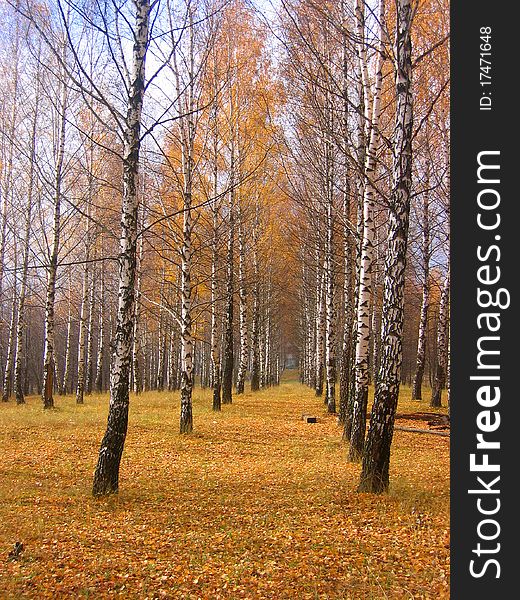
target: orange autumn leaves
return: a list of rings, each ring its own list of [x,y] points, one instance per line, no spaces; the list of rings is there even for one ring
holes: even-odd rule
[[[17,443],[17,453],[5,452],[1,475],[0,538],[0,597],[82,598],[256,599],[425,598],[449,598],[449,439],[397,431],[392,462],[393,486],[389,496],[379,497],[354,492],[359,466],[345,463],[345,451],[334,418],[326,415],[321,400],[294,381],[286,380],[280,388],[242,396],[218,416],[211,411],[211,395],[197,388],[193,400],[198,433],[186,437],[176,435],[178,405],[169,394],[147,393],[132,399],[132,415],[121,473],[122,489],[119,497],[96,502],[88,492],[96,443],[105,422],[106,396],[92,396],[88,404],[77,408],[72,397],[63,398],[59,411],[42,415],[37,398],[30,397],[23,413],[12,404],[0,406],[0,448],[7,449]],[[18,539],[26,545],[18,561],[6,561],[7,553]],[[310,425],[301,420],[302,411],[318,415],[318,423]],[[398,413],[416,410],[418,405],[404,398]]]

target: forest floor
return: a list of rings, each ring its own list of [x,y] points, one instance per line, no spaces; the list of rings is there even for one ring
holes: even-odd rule
[[[324,600],[355,599],[449,598],[449,437],[395,431],[388,495],[357,494],[360,465],[346,462],[346,449],[335,418],[326,414],[322,401],[307,388],[286,379],[280,387],[238,397],[219,414],[211,412],[210,391],[194,390],[194,434],[178,436],[179,398],[173,393],[147,393],[131,398],[129,429],[121,467],[120,495],[99,500],[91,498],[91,485],[99,444],[106,424],[107,396],[87,396],[83,406],[77,406],[73,397],[57,397],[55,410],[43,412],[38,398],[29,398],[26,405],[0,404],[0,598],[120,598]],[[447,412],[410,400],[410,390],[404,387],[398,409],[400,416],[416,412]],[[24,550],[15,561],[7,558],[16,541],[24,543]],[[411,427],[427,427],[426,422],[402,419],[397,423]],[[316,424],[302,422],[303,412],[319,416]]]

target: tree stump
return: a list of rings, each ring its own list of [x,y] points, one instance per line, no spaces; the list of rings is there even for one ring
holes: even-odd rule
[[[304,414],[303,416],[302,414],[302,420],[308,423],[317,423],[317,418],[316,416],[308,415]]]

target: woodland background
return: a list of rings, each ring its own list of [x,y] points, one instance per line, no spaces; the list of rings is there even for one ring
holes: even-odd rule
[[[63,447],[83,454],[71,489],[65,474],[75,471],[71,462],[46,462],[60,483],[59,499],[84,497],[91,464],[99,450],[92,491],[96,497],[118,493],[121,460],[128,492],[156,503],[174,492],[158,492],[136,476],[139,469],[155,471],[159,488],[176,475],[163,462],[172,445],[190,463],[190,452],[208,452],[208,463],[192,465],[194,481],[216,458],[206,444],[220,443],[211,423],[222,423],[231,463],[219,464],[215,495],[194,482],[193,494],[208,494],[198,508],[226,505],[217,487],[229,477],[238,485],[242,475],[231,473],[233,461],[248,473],[255,443],[279,456],[281,465],[266,464],[254,477],[255,485],[289,485],[280,495],[294,497],[299,520],[305,509],[289,474],[310,464],[302,448],[314,447],[317,470],[308,490],[324,485],[321,473],[342,484],[309,498],[310,513],[345,491],[389,492],[390,453],[396,420],[412,426],[449,411],[449,218],[450,214],[449,5],[445,0],[399,0],[392,2],[286,0],[252,3],[242,0],[2,0],[0,39],[0,247],[0,356],[3,442],[14,462],[5,462],[5,492],[18,509],[28,499],[53,503],[51,490],[39,475],[26,489],[22,480],[36,467],[26,444],[31,431],[44,463]],[[420,576],[411,597],[441,597],[446,591],[447,439],[398,432],[392,451],[396,488],[376,508],[407,524],[407,535],[378,519],[365,558],[392,540],[412,537]],[[33,534],[15,518],[9,520],[8,536],[22,530],[40,550],[27,563],[10,561],[10,594],[20,593],[34,576],[36,589],[52,591],[42,544],[49,544],[47,526]],[[324,597],[404,596],[410,583],[384,565],[385,581],[351,571],[356,581],[350,592],[342,568],[323,589]],[[233,590],[265,597],[292,597],[277,575],[263,596],[258,585],[266,565],[253,569],[250,582]],[[92,560],[78,550],[84,541],[78,531],[71,547],[81,554],[87,578],[75,592],[89,595],[96,587]],[[305,411],[318,415],[317,434],[299,429]],[[199,578],[189,576],[174,597],[188,597]],[[362,521],[368,496],[358,493],[352,510]],[[231,593],[210,579],[200,596]],[[295,444],[296,463],[285,460],[284,434]],[[63,538],[51,506],[53,540]],[[130,468],[123,454],[127,431],[130,435]],[[109,498],[110,521],[123,505]],[[29,565],[35,560],[29,580],[14,572]],[[322,593],[314,584],[298,588],[302,594]],[[75,531],[79,515],[74,507],[67,525]],[[100,447],[98,443],[108,403],[108,423]],[[184,498],[183,520],[192,509],[193,499]],[[437,547],[443,566],[426,558]],[[251,443],[235,446],[247,432]],[[138,534],[132,525],[125,544]]]

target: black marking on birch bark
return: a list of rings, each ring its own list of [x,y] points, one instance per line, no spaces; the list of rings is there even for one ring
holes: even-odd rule
[[[411,63],[411,29],[412,13],[411,0],[397,0],[396,57],[396,94],[397,98],[392,191],[387,254],[386,259],[381,331],[381,357],[369,429],[363,454],[359,491],[380,493],[388,490],[389,480],[390,450],[399,390],[400,371],[402,359],[402,341],[404,290],[411,181],[413,109],[411,83],[412,72]]]
[[[146,51],[148,43],[150,8],[150,0],[134,0],[136,12],[136,34],[134,42],[132,76],[128,98],[123,164],[123,196],[121,216],[121,231],[119,265],[119,286],[117,319],[111,378],[110,401],[107,429],[103,438],[94,477],[93,492],[95,496],[117,493],[119,482],[119,467],[125,441],[128,423],[129,388],[132,357],[132,336],[134,328],[134,298],[138,204],[136,189],[139,161],[141,115],[144,92],[144,75]]]

